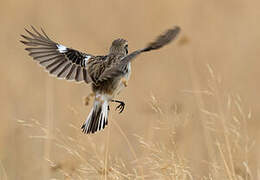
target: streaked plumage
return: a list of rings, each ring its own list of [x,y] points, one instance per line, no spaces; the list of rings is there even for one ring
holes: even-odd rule
[[[29,51],[29,55],[48,71],[51,74],[56,76],[56,77],[79,82],[91,83],[95,98],[92,110],[86,120],[82,127],[82,131],[85,133],[93,133],[104,128],[108,123],[109,102],[116,102],[121,104],[118,107],[121,113],[124,108],[124,103],[113,99],[126,85],[131,73],[131,61],[137,56],[142,53],[160,48],[172,41],[176,37],[180,30],[179,26],[168,30],[154,41],[144,48],[134,51],[128,55],[128,45],[126,40],[122,39],[117,39],[113,41],[108,55],[102,56],[96,56],[89,54],[80,52],[76,50],[57,43],[51,40],[41,28],[41,33],[37,31],[33,26],[33,33],[26,29],[25,30],[30,36],[21,35],[25,40],[20,41],[24,44],[28,46],[25,50]]]

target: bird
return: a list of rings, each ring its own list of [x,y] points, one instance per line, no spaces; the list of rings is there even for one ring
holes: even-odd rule
[[[128,54],[128,41],[122,38],[116,39],[113,41],[111,46],[107,55],[98,55],[98,56],[86,53],[67,47],[52,40],[41,27],[38,31],[34,26],[31,26],[31,30],[25,29],[28,34],[26,35],[21,34],[22,40],[19,41],[26,46],[25,50],[29,52],[29,54],[40,66],[44,67],[46,71],[58,78],[78,82],[83,82],[91,85],[92,92],[89,96],[94,96],[94,100],[92,108],[81,128],[83,133],[92,134],[104,129],[108,124],[108,115],[110,110],[109,105],[112,101],[119,104],[116,108],[121,114],[125,107],[125,102],[113,99],[128,85],[128,83],[131,73],[131,62],[139,55],[143,53],[161,48],[176,38],[180,31],[180,26],[175,26],[167,30],[156,38],[153,42],[149,43],[143,48],[134,51]]]

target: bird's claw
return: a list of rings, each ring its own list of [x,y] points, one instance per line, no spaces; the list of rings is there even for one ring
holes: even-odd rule
[[[120,102],[120,104],[116,107],[116,111],[118,108],[120,114],[121,113],[122,113],[124,109],[125,105],[125,103],[124,102]]]

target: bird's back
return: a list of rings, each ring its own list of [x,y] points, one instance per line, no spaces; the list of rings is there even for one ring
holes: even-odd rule
[[[121,54],[110,54],[106,56],[97,56],[89,61],[88,66],[87,65],[89,74],[93,81],[92,86],[92,90],[95,92],[103,93],[111,95],[111,96],[117,94],[117,92],[122,88],[121,82],[120,84],[121,79],[125,77],[127,79],[129,79],[130,75],[130,69],[131,71],[130,65],[123,69],[124,72],[123,75],[118,76],[111,76],[111,77],[101,81],[98,81],[100,75],[106,70],[120,63],[124,56]]]

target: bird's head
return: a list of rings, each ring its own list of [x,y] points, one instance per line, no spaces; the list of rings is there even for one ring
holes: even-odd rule
[[[128,54],[128,43],[125,39],[119,38],[121,39],[117,39],[113,41],[111,46],[110,49],[110,53],[117,54],[123,54],[124,56]]]

